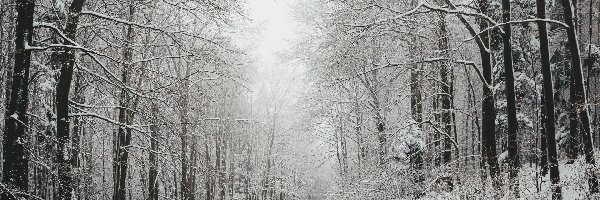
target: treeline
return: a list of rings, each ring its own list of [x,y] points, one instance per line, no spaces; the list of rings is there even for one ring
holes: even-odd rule
[[[543,0],[532,1],[482,0],[467,2],[439,1],[315,1],[299,4],[299,14],[307,33],[298,48],[309,64],[314,87],[307,101],[315,123],[328,123],[326,129],[334,133],[332,146],[339,164],[337,168],[341,190],[335,194],[338,199],[457,198],[548,198],[561,199],[561,186],[567,186],[582,198],[589,198],[599,192],[594,152],[600,137],[598,130],[598,65],[599,17],[598,2],[564,0],[551,3]],[[560,169],[566,169],[572,180],[561,180]],[[574,169],[581,176],[572,176]]]
[[[252,32],[243,1],[191,1],[186,0],[162,1],[2,0],[0,10],[0,56],[2,96],[5,101],[0,107],[4,108],[1,199],[253,199],[269,199],[305,195],[296,187],[304,175],[286,161],[281,161],[285,154],[287,144],[280,144],[281,122],[273,120],[281,111],[272,109],[272,104],[263,103],[276,94],[269,90],[252,91],[253,58],[247,54],[249,47],[238,45],[242,33]],[[257,98],[252,95],[262,91],[264,95]]]

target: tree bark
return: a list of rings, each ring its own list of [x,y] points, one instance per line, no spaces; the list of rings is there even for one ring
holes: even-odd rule
[[[577,117],[577,106],[572,103],[569,107],[569,134],[567,138],[567,153],[568,159],[567,164],[573,164],[579,155],[580,148],[579,137],[579,129],[578,125],[579,125]],[[571,70],[569,81],[569,88],[570,101],[573,102],[577,98],[575,90],[576,86],[575,85],[575,80],[573,70]]]
[[[582,140],[584,143],[584,151],[586,163],[591,166],[595,166],[595,161],[591,135],[590,124],[587,101],[586,91],[583,79],[583,74],[579,49],[579,45],[574,24],[574,14],[570,0],[560,0],[564,11],[565,23],[570,27],[567,28],[568,44],[568,48],[570,52],[573,76],[575,80],[575,87],[571,88],[575,94],[575,98],[571,100],[577,109],[578,116],[581,121]],[[595,174],[590,174],[588,181],[590,193],[598,193],[598,181]]]
[[[548,173],[549,168],[548,167],[548,160],[547,139],[547,133],[546,133],[548,130],[545,124],[547,119],[546,114],[546,110],[545,103],[546,105],[545,95],[543,91],[541,98],[540,113],[540,118],[542,122],[540,130],[540,163],[539,163],[541,171],[541,175],[544,176]],[[543,90],[545,88],[544,84],[543,86]],[[544,64],[542,64],[542,67],[544,67]],[[546,36],[547,38],[547,34],[546,32]]]
[[[114,171],[113,200],[122,200],[126,199],[126,185],[128,162],[128,158],[129,154],[128,149],[131,142],[131,129],[124,126],[118,128],[115,151],[115,162],[113,168]],[[127,43],[123,55],[125,61],[124,68],[121,75],[121,82],[125,85],[129,84],[129,80],[131,75],[132,61],[132,55],[133,51],[132,47],[133,43],[133,26],[129,25],[127,29],[126,38]],[[129,93],[125,87],[121,91],[119,106],[119,115],[118,119],[120,124],[127,125],[131,125],[133,118],[133,112],[128,109],[131,99]],[[133,21],[134,11],[135,11],[133,3],[130,1],[129,10],[129,21]]]
[[[450,137],[452,129],[451,101],[451,88],[452,82],[451,77],[449,71],[449,63],[446,61],[440,61],[440,75],[442,83],[441,84],[441,93],[439,97],[441,105],[441,112],[440,116],[442,125],[442,131],[446,133],[449,137],[444,137],[443,151],[442,156],[443,163],[450,163],[452,156],[452,145]],[[438,25],[439,29],[438,36],[439,37],[438,44],[438,49],[441,53],[441,57],[448,58],[449,56],[447,52],[449,48],[448,39],[448,33],[445,13],[439,13],[439,20]]]
[[[71,155],[72,151],[70,148],[70,122],[68,105],[69,107],[69,94],[71,89],[71,85],[73,77],[73,72],[75,64],[75,51],[66,48],[60,56],[61,62],[60,76],[56,88],[56,104],[57,126],[57,135],[58,147],[56,156],[58,173],[58,189],[56,199],[71,199],[74,188],[71,159],[77,159],[77,154]],[[72,40],[76,38],[76,33],[79,20],[79,14],[85,1],[86,0],[74,0],[70,6],[67,22],[64,32],[67,37]]]
[[[547,24],[544,22],[538,22],[538,26],[540,42],[540,48],[542,69],[543,81],[544,109],[544,117],[545,138],[547,142],[548,163],[550,171],[550,177],[553,187],[553,199],[561,199],[562,197],[561,193],[559,169],[558,166],[558,159],[555,136],[555,107],[552,75],[549,54]],[[546,19],[546,15],[545,0],[536,0],[537,12],[537,19]]]
[[[149,155],[149,162],[150,167],[149,171],[148,188],[149,186],[148,192],[149,190],[148,200],[158,200],[158,179],[157,181],[158,175],[158,161],[157,156],[159,141],[158,142],[159,134],[159,129],[157,123],[159,122],[158,117],[159,107],[154,101],[152,104],[152,112],[153,124],[151,127],[151,144]]]
[[[214,169],[212,166],[210,152],[209,144],[210,140],[206,138],[205,143],[205,160],[206,170],[205,187],[204,187],[206,191],[205,196],[206,194],[206,200],[210,200],[214,199]]]
[[[410,106],[412,119],[417,123],[418,127],[422,129],[422,123],[423,119],[422,112],[422,87],[421,83],[422,75],[422,69],[420,64],[416,64],[411,68],[410,81],[411,99]],[[424,181],[423,175],[421,171],[423,168],[423,155],[424,149],[423,149],[410,156],[411,165],[412,164],[417,172],[417,176],[414,182],[420,183]],[[416,58],[415,52],[418,47],[413,43],[411,45],[410,52],[411,60],[415,60]],[[357,101],[358,103],[358,96]]]
[[[17,14],[15,42],[15,64],[13,70],[12,80],[9,104],[6,112],[4,133],[3,140],[3,171],[2,182],[7,188],[1,190],[0,199],[9,200],[20,198],[26,198],[29,183],[28,176],[28,168],[29,154],[26,149],[28,137],[27,131],[28,127],[28,120],[27,111],[29,103],[29,77],[31,62],[31,50],[25,49],[32,40],[35,0],[18,0],[16,5],[18,14]]]
[[[192,185],[192,180],[194,179],[193,174],[191,169],[192,165],[191,166],[192,161],[191,157],[194,152],[190,150],[189,146],[190,138],[188,130],[188,124],[189,90],[188,91],[189,83],[189,66],[185,70],[185,74],[179,77],[185,77],[181,82],[179,86],[180,91],[179,104],[179,115],[181,123],[181,156],[182,160],[181,167],[182,173],[181,182],[182,190],[182,199],[187,200],[194,200],[194,193]]]
[[[499,188],[499,169],[497,159],[495,124],[496,114],[494,102],[493,91],[488,85],[484,84],[483,89],[482,116],[482,140],[483,154],[482,158],[485,159],[489,166],[490,174],[494,187]],[[493,79],[491,59],[491,55],[488,50],[490,46],[489,31],[486,31],[479,36],[483,45],[479,50],[482,61],[482,73],[487,84],[493,85]],[[480,12],[484,14],[488,14],[489,4],[488,0],[479,0],[478,3]],[[481,30],[488,28],[488,24],[485,20],[481,20],[479,24]]]
[[[507,137],[509,173],[510,184],[510,188],[514,190],[514,194],[516,198],[519,198],[519,184],[518,175],[520,167],[520,161],[518,149],[518,137],[517,139],[518,124],[516,114],[516,105],[514,75],[512,51],[512,33],[511,24],[509,23],[503,25],[504,34],[502,34],[503,40],[503,52],[505,75],[505,83],[506,87],[505,91],[507,100],[507,105],[508,133]],[[502,0],[502,14],[503,22],[511,22],[511,15],[510,0]]]

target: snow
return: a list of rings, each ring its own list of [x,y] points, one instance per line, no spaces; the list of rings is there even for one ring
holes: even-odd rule
[[[508,187],[506,183],[508,177],[504,168],[502,170],[503,186],[500,191],[496,191],[501,196],[497,198],[493,198],[494,190],[491,185],[489,178],[483,182],[478,175],[473,176],[480,169],[468,169],[473,171],[470,176],[468,172],[460,176],[461,184],[457,185],[455,190],[450,192],[436,191],[428,191],[422,199],[515,199],[508,191]],[[573,164],[566,164],[565,160],[559,161],[560,185],[562,188],[562,193],[563,199],[596,199],[600,198],[598,194],[591,196],[588,193],[587,173],[599,173],[596,168],[589,168],[585,161],[584,157],[580,156]],[[541,177],[540,168],[536,164],[531,165],[524,163],[523,164],[519,174],[519,183],[520,199],[551,199],[551,185],[549,174],[545,176]],[[502,155],[508,154],[505,152],[499,156],[499,161]]]
[[[591,51],[591,54],[596,56],[600,56],[600,47],[599,49],[596,45],[592,44],[588,44],[588,45],[585,49],[586,54],[589,54]]]
[[[392,143],[390,147],[390,152],[389,156],[400,162],[399,164],[404,165],[400,168],[407,168],[410,160],[411,155],[423,150],[426,145],[424,140],[423,133],[419,127],[418,127],[416,122],[411,120],[408,125],[402,126],[402,128],[393,135]]]
[[[508,156],[508,151],[505,151],[498,156],[498,160],[497,161],[499,165],[502,165],[505,161]]]
[[[42,91],[52,91],[54,87],[53,88],[54,83],[50,80],[45,80],[47,81],[41,82],[39,86]]]

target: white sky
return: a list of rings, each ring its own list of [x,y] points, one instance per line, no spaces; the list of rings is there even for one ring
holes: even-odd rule
[[[295,29],[295,24],[292,18],[289,3],[290,0],[248,0],[249,4],[250,16],[257,25],[261,26],[261,39],[258,43],[257,55],[260,63],[271,65],[276,63],[278,59],[277,59],[276,54],[280,51],[286,50],[291,46],[290,41],[296,38]]]

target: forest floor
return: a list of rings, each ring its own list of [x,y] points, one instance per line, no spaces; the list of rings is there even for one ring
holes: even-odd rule
[[[559,160],[559,167],[562,190],[563,199],[600,199],[600,195],[589,196],[588,191],[587,176],[586,171],[591,171],[586,169],[586,164],[582,155],[581,158],[577,160],[572,164],[566,164],[567,160]],[[489,179],[483,183],[479,177],[473,175],[479,173],[474,169],[460,175],[462,184],[457,185],[455,189],[450,192],[438,190],[431,190],[422,198],[427,199],[494,199],[493,194],[493,189]],[[540,168],[536,165],[525,164],[520,172],[520,199],[551,199],[551,185],[549,175],[541,177]],[[516,199],[513,195],[507,192],[509,187],[505,183],[500,194],[501,199]],[[504,184],[508,179],[506,173],[503,173],[504,177]]]

